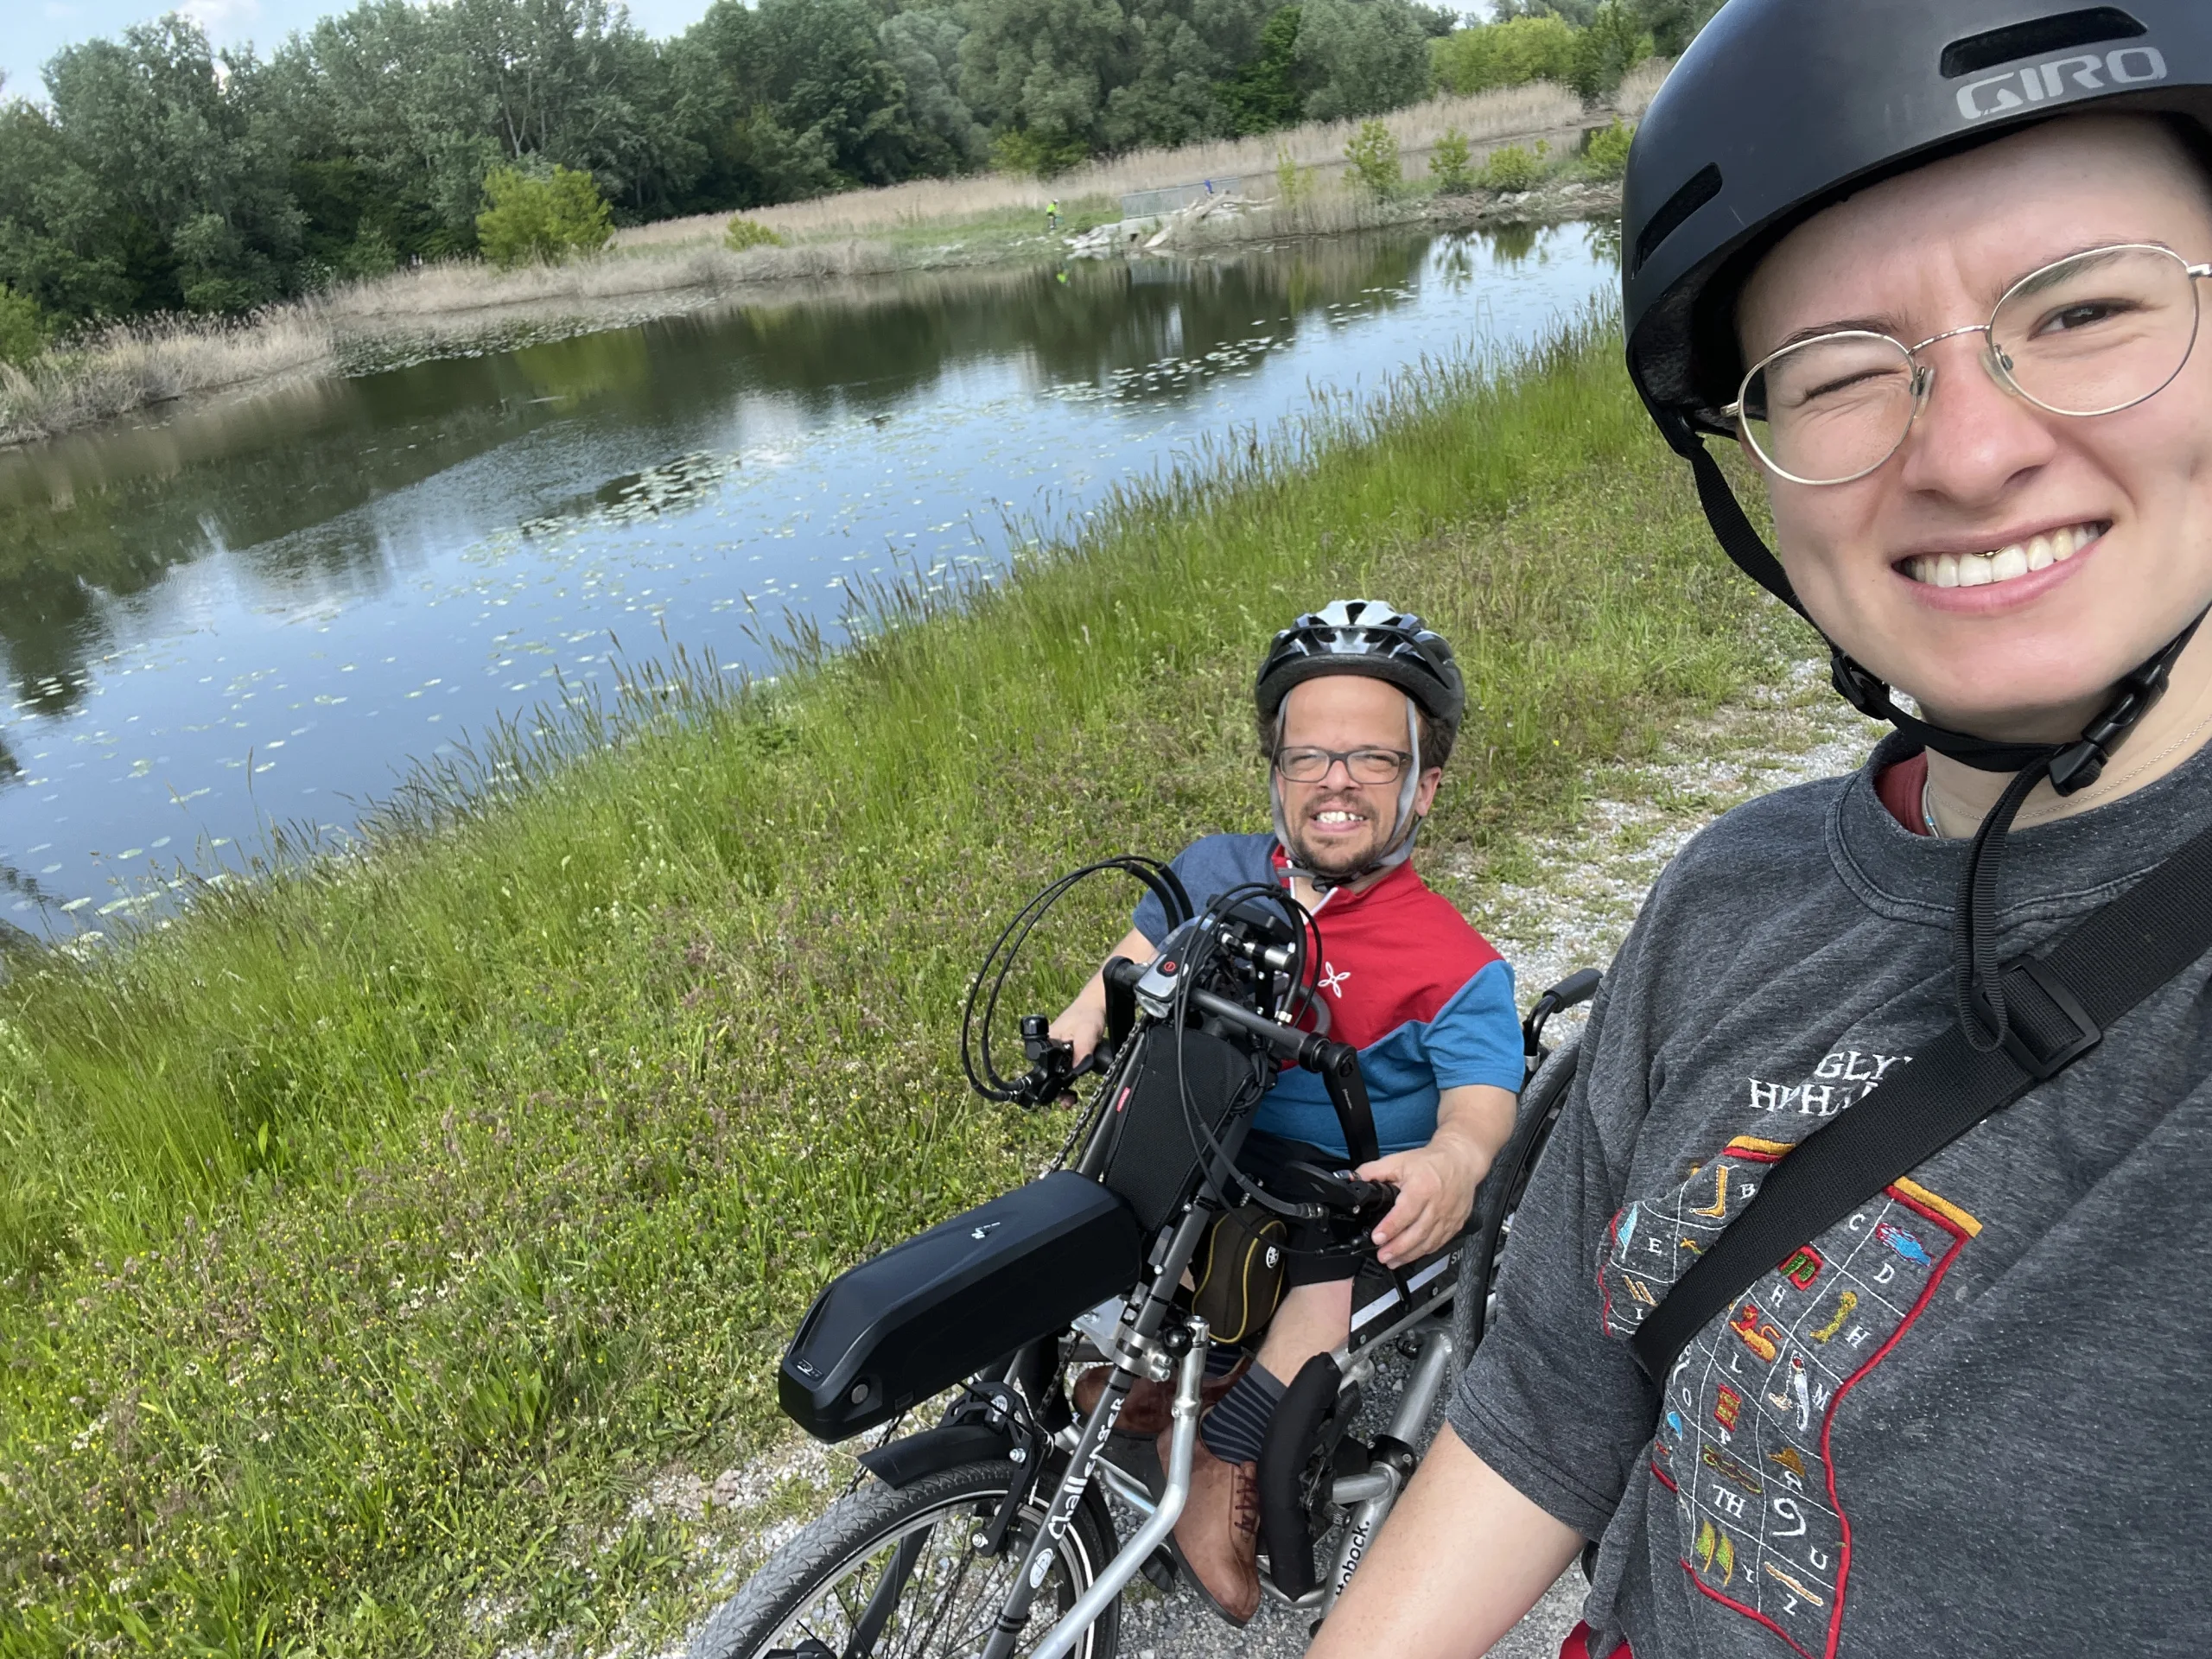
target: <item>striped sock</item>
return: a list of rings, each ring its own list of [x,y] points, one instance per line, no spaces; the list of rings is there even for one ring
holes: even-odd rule
[[[1205,1379],[1210,1382],[1217,1380],[1235,1369],[1245,1357],[1244,1351],[1235,1346],[1216,1344],[1210,1345],[1205,1366]]]
[[[1216,1457],[1230,1463],[1256,1462],[1270,1421],[1285,1393],[1287,1386],[1255,1361],[1200,1424],[1201,1439]]]

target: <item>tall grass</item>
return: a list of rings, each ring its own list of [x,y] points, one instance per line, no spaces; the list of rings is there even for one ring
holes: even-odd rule
[[[0,361],[0,443],[31,441],[177,397],[327,371],[335,365],[333,333],[322,305],[311,300],[272,308],[236,322],[172,317],[102,329],[43,353],[22,366]]]
[[[1282,155],[1300,167],[1333,171],[1343,167],[1344,146],[1361,124],[1348,120],[1310,123],[1276,133],[1170,148],[1149,148],[1079,167],[1047,181],[999,173],[953,180],[923,180],[758,210],[747,215],[798,238],[861,237],[898,226],[961,221],[1016,208],[1040,214],[1047,200],[1077,201],[1198,182],[1271,180]],[[1575,94],[1546,82],[1465,96],[1443,95],[1382,117],[1405,152],[1427,149],[1448,130],[1456,129],[1475,142],[1560,130],[1580,124],[1584,106]],[[639,226],[618,233],[619,246],[640,247],[720,239],[726,216],[705,215]]]
[[[1623,118],[1632,121],[1640,118],[1648,108],[1673,67],[1673,60],[1654,57],[1631,69],[1624,79],[1612,100],[1613,108]]]
[[[1431,616],[1454,639],[1471,679],[1467,726],[1429,832],[1436,863],[1510,873],[1518,836],[1571,823],[1587,767],[1641,749],[1669,712],[1723,697],[1776,660],[1756,594],[1707,552],[1701,519],[1619,373],[1618,334],[1592,322],[1507,365],[1429,365],[1369,407],[1333,406],[1272,441],[1242,435],[1171,477],[1123,493],[1079,543],[1033,549],[1011,579],[960,594],[933,569],[873,599],[880,625],[840,656],[796,641],[774,683],[741,684],[694,661],[631,675],[617,707],[543,720],[488,747],[475,776],[431,778],[397,802],[371,849],[207,894],[174,925],[107,950],[16,962],[0,1006],[0,1656],[132,1649],[225,1653],[477,1653],[549,1632],[664,1634],[693,1611],[717,1527],[632,1511],[654,1476],[719,1471],[773,1440],[772,1358],[812,1291],[842,1264],[1020,1178],[1064,1128],[973,1103],[950,1058],[963,977],[1001,918],[1047,875],[1110,849],[1169,852],[1200,831],[1263,822],[1245,701],[1252,654],[1282,618],[1338,593],[1378,593]],[[1049,943],[1020,1006],[1053,1007],[1122,926],[1103,894]]]

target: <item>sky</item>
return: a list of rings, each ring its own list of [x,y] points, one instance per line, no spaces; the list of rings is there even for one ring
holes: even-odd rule
[[[264,55],[289,33],[308,29],[321,16],[350,10],[353,0],[188,0],[176,7],[140,0],[0,0],[7,21],[0,31],[0,71],[4,71],[6,92],[41,98],[39,68],[62,47],[99,36],[115,37],[132,23],[154,19],[170,9],[179,10],[201,24],[218,48],[252,42]],[[704,12],[708,0],[629,0],[632,19],[648,34],[658,37],[679,32]]]

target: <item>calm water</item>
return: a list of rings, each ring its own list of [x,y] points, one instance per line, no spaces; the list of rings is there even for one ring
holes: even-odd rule
[[[834,626],[854,576],[1003,563],[1008,518],[1053,527],[1081,516],[1116,481],[1153,471],[1233,426],[1268,427],[1329,394],[1370,391],[1422,355],[1532,337],[1617,281],[1603,233],[1577,225],[1516,236],[1341,241],[1217,259],[914,276],[293,390],[0,455],[0,658],[10,690],[0,714],[0,925],[65,935],[156,897],[178,869],[242,865],[274,823],[339,836],[413,766],[572,683],[611,676],[609,653],[655,654],[667,639],[750,665],[791,612]]]

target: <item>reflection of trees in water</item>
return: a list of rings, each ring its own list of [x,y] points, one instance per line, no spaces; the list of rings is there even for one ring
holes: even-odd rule
[[[1592,255],[1618,270],[1621,266],[1623,256],[1621,220],[1615,219],[1587,222],[1582,227],[1586,246]]]
[[[1504,223],[1491,228],[1488,233],[1489,242],[1496,257],[1503,263],[1517,265],[1524,262],[1535,249],[1541,228],[1534,223]]]
[[[596,442],[568,446],[604,474],[488,482],[472,501],[511,524],[658,488],[672,455],[686,458],[726,435],[732,410],[747,399],[771,398],[820,417],[881,413],[922,401],[963,364],[1008,358],[1028,362],[1046,382],[1099,384],[1170,357],[1190,360],[1266,334],[1281,340],[1327,307],[1389,306],[1422,269],[1427,238],[1350,237],[1198,262],[1082,262],[1067,269],[943,272],[843,284],[471,359],[454,359],[183,411],[158,426],[70,439],[0,460],[0,646],[19,691],[51,714],[74,704],[108,633],[102,595],[129,599],[156,589],[171,567],[230,549],[239,574],[278,607],[388,584],[390,552],[373,522],[353,510],[470,462],[556,421],[584,423]],[[1198,389],[1197,379],[1121,388],[1121,395],[1179,399]],[[1534,232],[1495,245],[1507,258],[1524,257]]]

